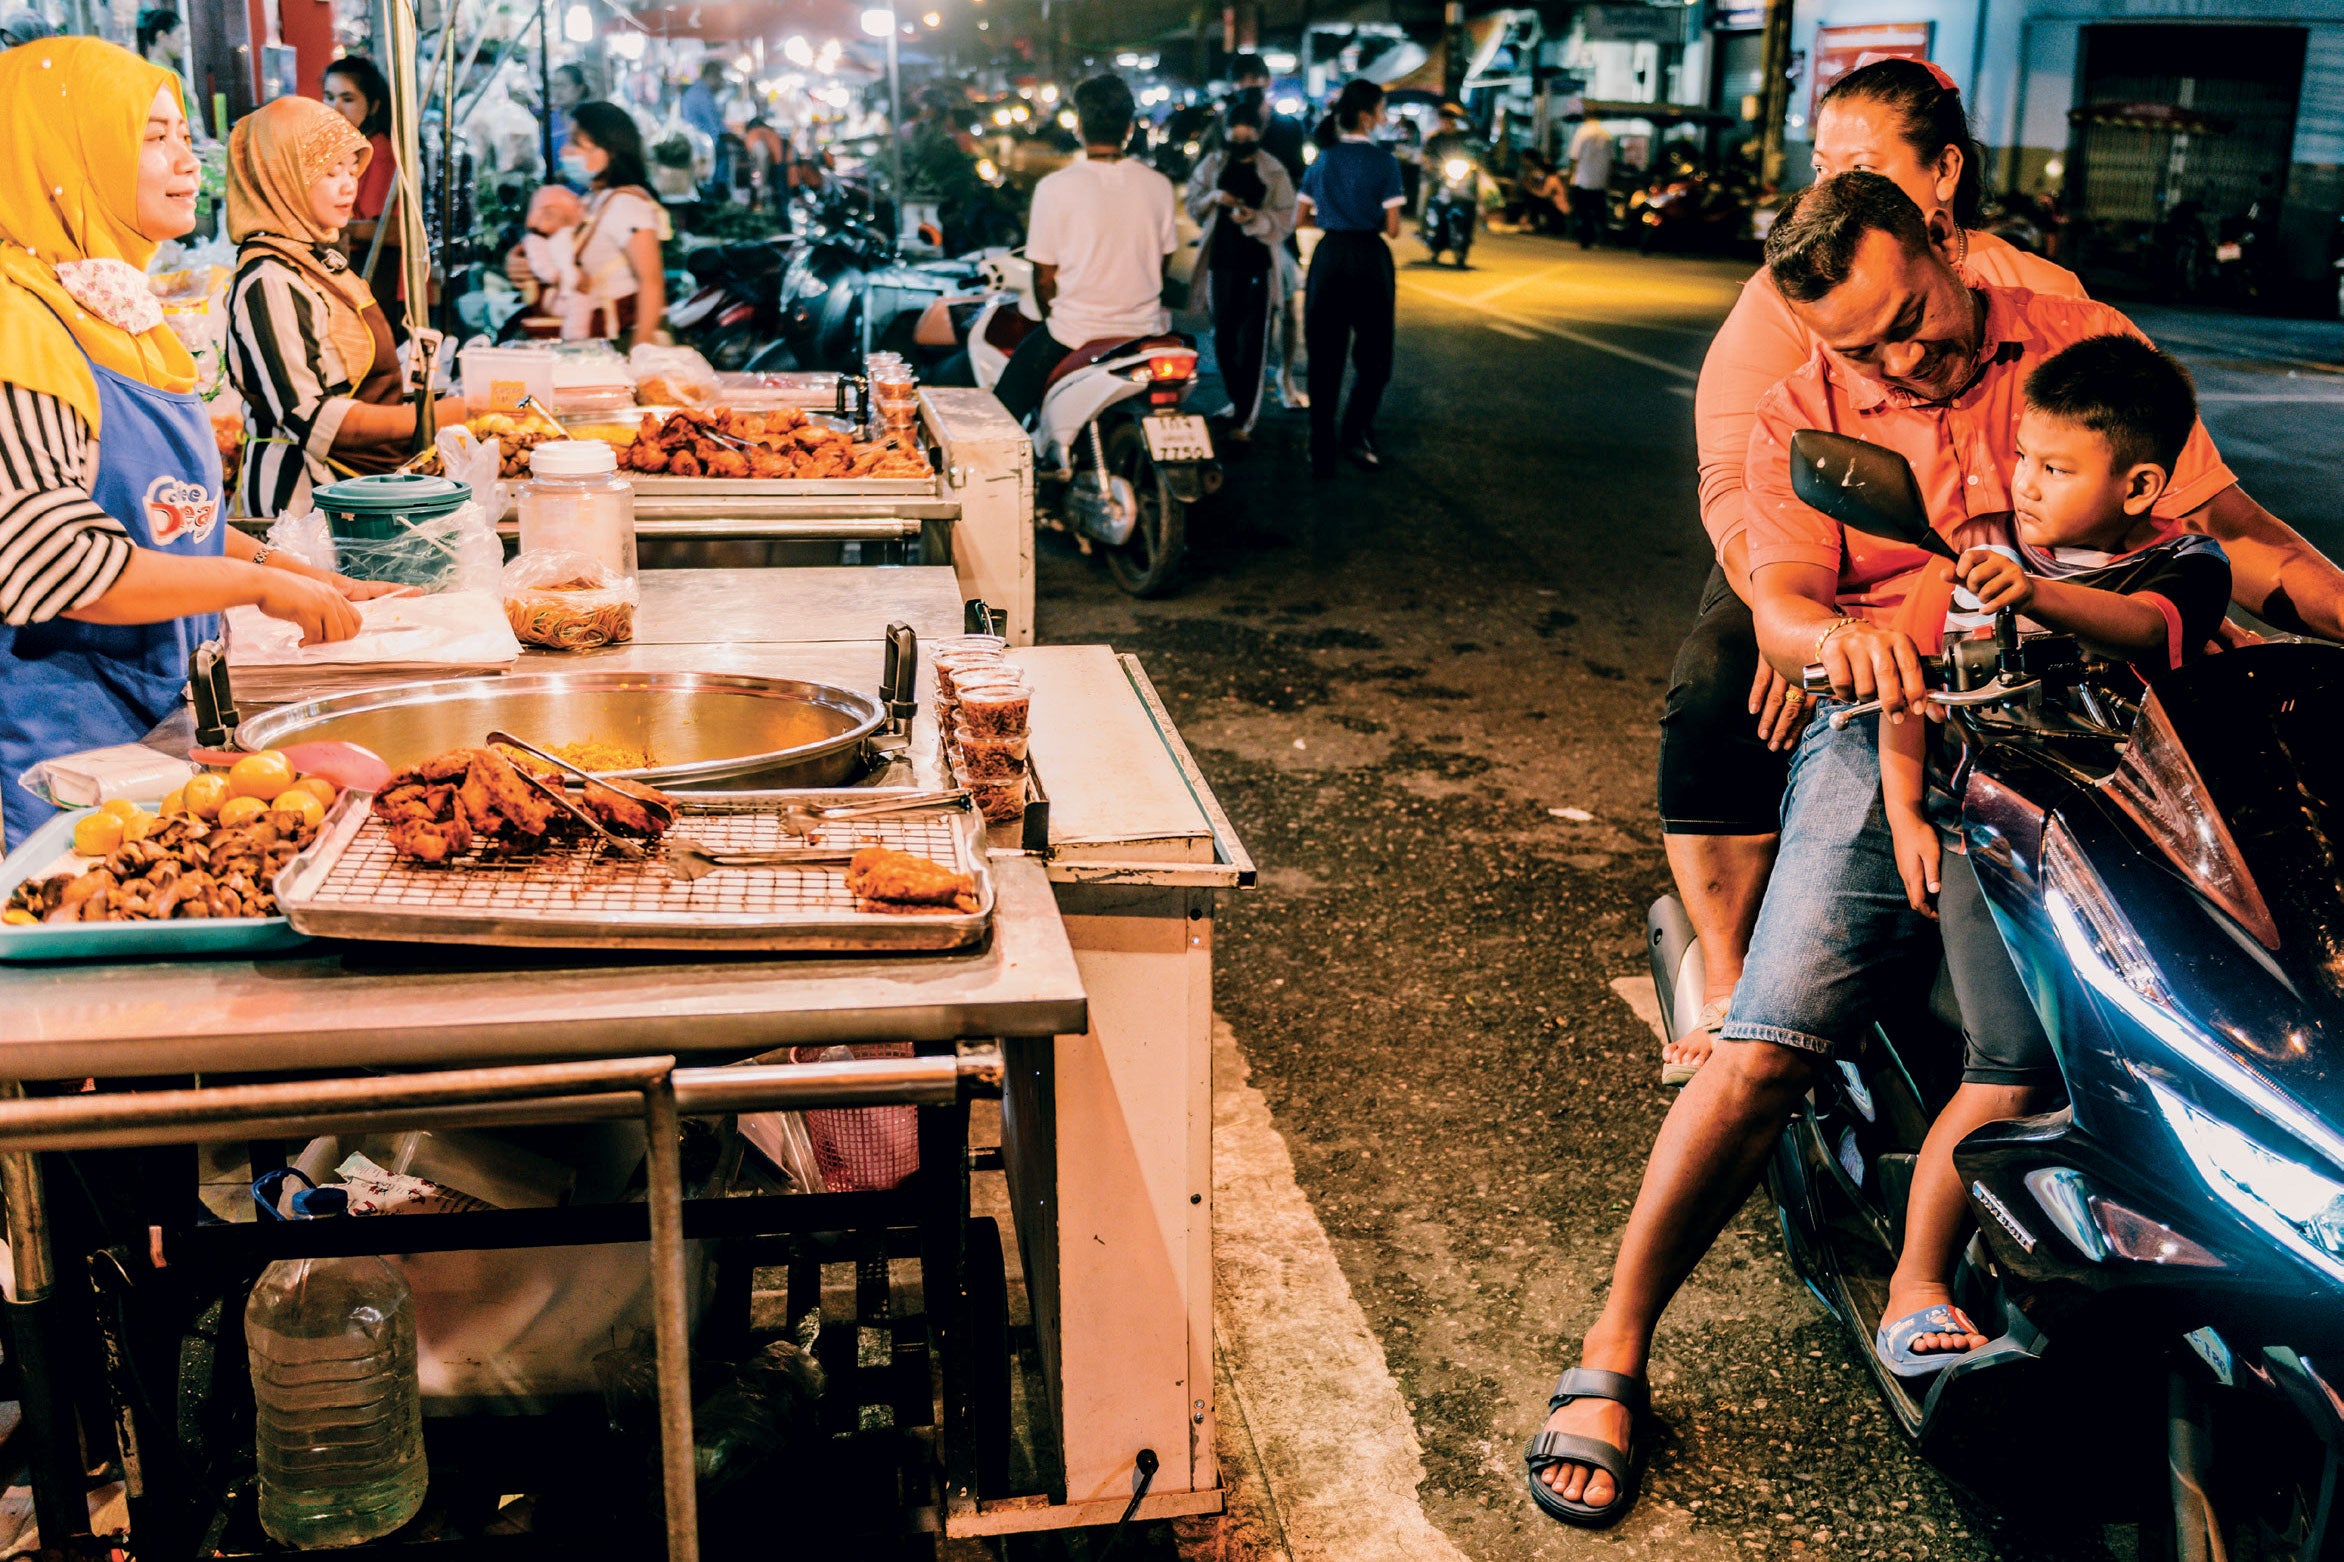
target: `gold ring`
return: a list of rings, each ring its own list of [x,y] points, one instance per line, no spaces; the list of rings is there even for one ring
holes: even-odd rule
[[[1783,702],[1785,709],[1795,709],[1804,703],[1806,696],[1804,689],[1787,689]]]

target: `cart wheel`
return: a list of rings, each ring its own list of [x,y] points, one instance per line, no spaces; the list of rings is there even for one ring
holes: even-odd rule
[[[1107,565],[1118,585],[1130,595],[1146,598],[1164,594],[1177,574],[1185,545],[1185,506],[1158,471],[1146,448],[1145,436],[1135,421],[1119,420],[1105,440],[1108,470],[1123,475],[1132,485],[1139,514],[1132,535],[1122,546],[1104,549]]]
[[[972,1431],[976,1445],[978,1491],[981,1496],[1007,1496],[1012,1438],[1012,1375],[1014,1366],[1010,1343],[1006,1274],[998,1225],[990,1218],[974,1218],[967,1225],[965,1265],[965,1303],[966,1337],[974,1380]]]

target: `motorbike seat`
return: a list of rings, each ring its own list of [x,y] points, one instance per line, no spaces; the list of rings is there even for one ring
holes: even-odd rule
[[[993,347],[1006,353],[1013,353],[1019,344],[1033,331],[1040,328],[1039,322],[1032,320],[1016,307],[1005,306],[994,310],[986,323],[984,335],[986,342]]]
[[[1053,370],[1044,383],[1045,394],[1062,380],[1109,357],[1159,346],[1188,347],[1188,340],[1175,334],[1165,333],[1129,338],[1121,337],[1095,340],[1069,353]]]

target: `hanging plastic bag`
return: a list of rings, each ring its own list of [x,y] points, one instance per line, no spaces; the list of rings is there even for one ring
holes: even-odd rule
[[[546,549],[520,555],[503,568],[501,586],[506,614],[515,636],[524,644],[565,651],[585,650],[630,641],[639,597],[635,583],[617,575],[595,556],[574,550]]]

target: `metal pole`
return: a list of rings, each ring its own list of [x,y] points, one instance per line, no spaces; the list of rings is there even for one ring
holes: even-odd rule
[[[649,1085],[644,1092],[649,1181],[648,1195],[664,1497],[668,1562],[698,1562],[695,1440],[692,1411],[682,1209],[683,1198],[679,1114],[671,1076]]]
[[[45,1549],[68,1550],[72,1537],[88,1533],[90,1527],[79,1456],[79,1441],[73,1409],[58,1379],[54,1349],[57,1324],[56,1271],[40,1166],[32,1152],[0,1153],[0,1196],[5,1198],[5,1219],[13,1277],[13,1295],[7,1305],[8,1343],[17,1360],[23,1413],[31,1444],[30,1473],[36,1516]],[[0,1082],[0,1099],[22,1099],[19,1081]]]
[[[903,123],[898,50],[900,22],[894,7],[891,3],[887,9],[889,28],[887,42],[887,66],[891,114],[890,167],[895,212],[893,240],[899,243],[903,237],[905,218],[905,187],[903,165]]]
[[[392,141],[402,183],[409,197],[399,205],[402,274],[405,288],[405,311],[411,336],[427,328],[431,263],[420,186],[421,159],[418,121],[421,103],[418,28],[412,0],[391,0],[388,9],[390,44],[388,55]],[[431,448],[435,435],[435,407],[429,373],[418,375],[415,390],[416,424],[412,451],[418,455]]]
[[[541,138],[545,181],[554,182],[557,169],[557,153],[553,132],[550,49],[554,36],[552,21],[552,0],[540,0],[538,24],[540,29]]]
[[[1760,183],[1769,190],[1779,187],[1784,168],[1786,120],[1790,96],[1790,47],[1794,0],[1767,0],[1762,55],[1763,87],[1761,117]]]

